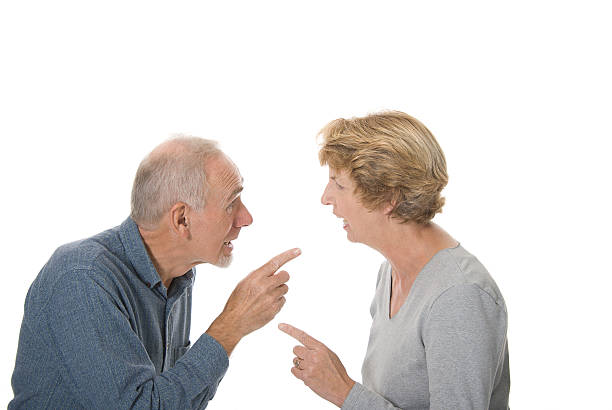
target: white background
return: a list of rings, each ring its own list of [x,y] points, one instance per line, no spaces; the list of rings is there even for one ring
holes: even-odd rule
[[[436,135],[447,157],[450,181],[445,193],[447,204],[436,220],[486,265],[502,290],[509,309],[509,334],[513,409],[581,409],[610,408],[610,267],[608,254],[611,223],[610,158],[612,74],[610,14],[601,1],[450,2],[374,1],[243,2],[7,1],[0,6],[0,117],[2,199],[1,224],[3,354],[0,359],[0,404],[12,398],[10,384],[26,290],[56,247],[120,224],[129,213],[129,196],[135,169],[145,154],[175,131],[219,140],[246,178],[243,199],[255,218],[235,243],[235,263],[226,270],[201,266],[194,294],[192,342],[210,325],[238,280],[277,253],[294,246],[303,248],[303,256],[287,265],[292,276],[286,307],[269,326],[246,337],[238,346],[210,409],[297,409],[334,408],[290,375],[292,340],[275,328],[284,320],[302,328],[335,350],[354,379],[358,380],[370,326],[369,309],[381,256],[363,245],[349,244],[338,220],[318,202],[328,177],[317,161],[316,132],[331,119],[396,108],[420,118]]]

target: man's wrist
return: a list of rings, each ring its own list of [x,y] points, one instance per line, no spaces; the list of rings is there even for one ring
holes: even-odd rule
[[[222,314],[217,317],[206,331],[205,333],[214,338],[225,350],[228,356],[229,357],[236,346],[243,336],[242,334],[238,329],[236,320],[222,313]]]

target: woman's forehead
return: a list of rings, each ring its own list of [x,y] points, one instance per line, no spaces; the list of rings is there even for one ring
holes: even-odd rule
[[[340,169],[329,167],[329,177],[336,180],[340,179],[345,181],[350,180],[351,180],[351,178],[347,170],[343,169]]]

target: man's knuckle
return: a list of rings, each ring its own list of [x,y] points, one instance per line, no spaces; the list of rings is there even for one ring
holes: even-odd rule
[[[252,286],[248,288],[247,293],[249,297],[254,297],[258,294],[258,290],[256,286]]]

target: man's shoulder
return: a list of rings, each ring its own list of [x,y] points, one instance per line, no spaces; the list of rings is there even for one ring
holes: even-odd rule
[[[45,268],[50,268],[57,271],[61,274],[67,272],[80,270],[85,271],[91,270],[113,261],[125,259],[125,251],[121,242],[118,228],[113,228],[88,238],[68,243],[58,247],[51,257]]]
[[[64,286],[67,281],[94,282],[105,287],[115,282],[117,273],[128,270],[128,263],[125,256],[125,251],[119,237],[119,233],[116,227],[91,237],[62,245],[58,247],[36,277],[28,293],[29,306],[44,304],[58,286]]]

